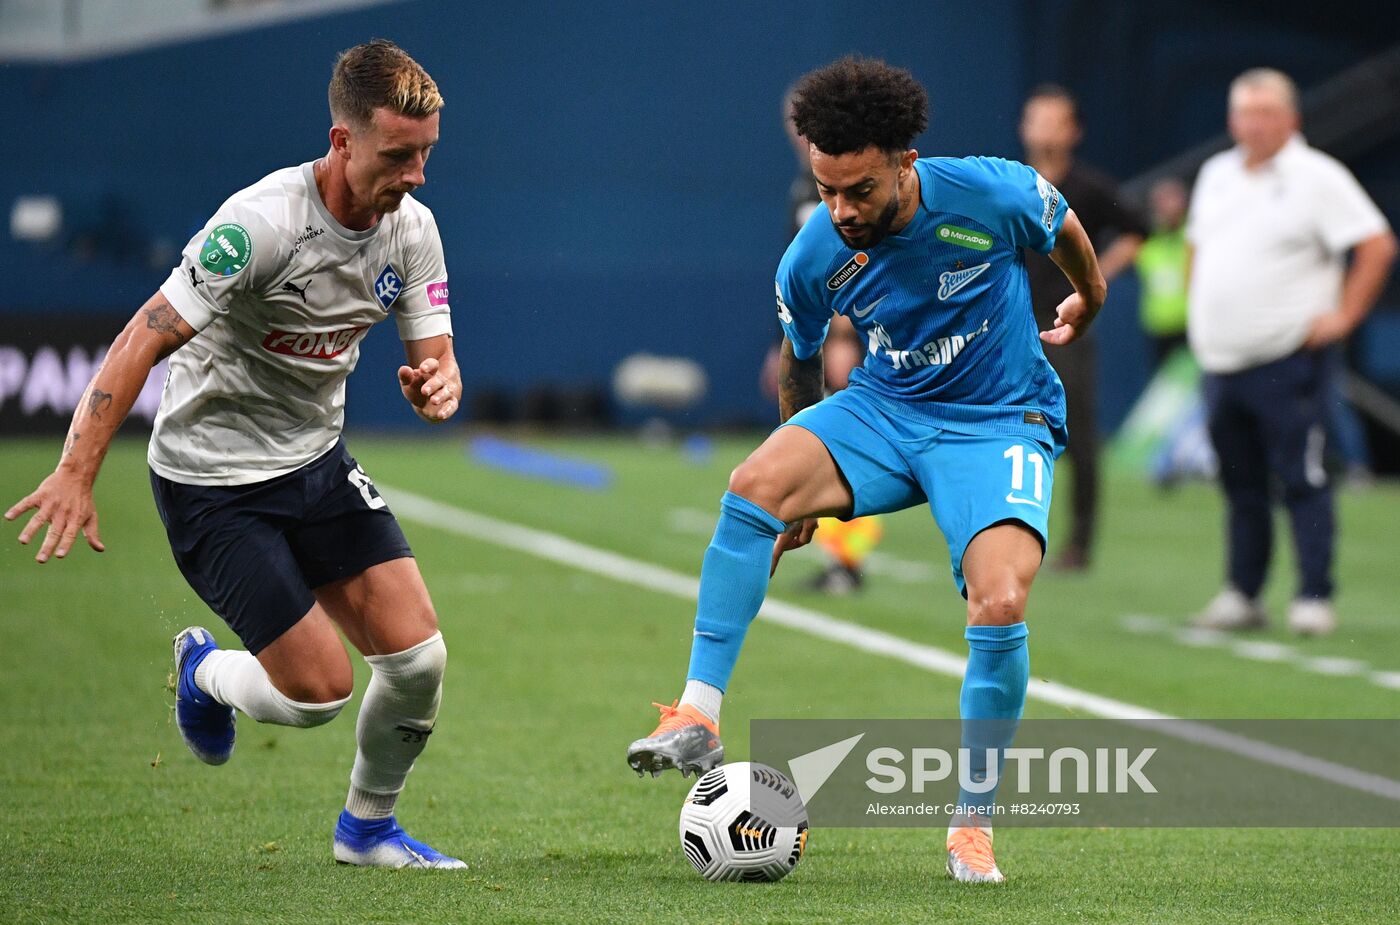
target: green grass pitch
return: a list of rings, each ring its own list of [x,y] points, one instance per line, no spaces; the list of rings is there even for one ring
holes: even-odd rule
[[[997,841],[1006,886],[972,889],[946,880],[939,830],[815,830],[799,868],[780,885],[708,884],[694,875],[677,844],[676,817],[688,783],[675,776],[638,780],[623,762],[623,748],[656,720],[648,702],[677,696],[686,664],[693,604],[404,520],[441,617],[450,661],[439,725],[399,807],[410,832],[472,864],[464,875],[348,869],[333,864],[328,847],[353,756],[353,713],[317,730],[285,730],[240,719],[238,749],[229,765],[210,769],[187,754],[170,720],[168,639],[182,625],[208,623],[225,644],[235,640],[187,588],[171,560],[148,489],[141,441],[115,445],[97,490],[107,554],[77,548],[68,560],[37,567],[7,524],[0,547],[3,639],[0,652],[0,921],[9,922],[929,922],[1378,922],[1394,919],[1400,832],[1356,829],[1011,829]],[[1128,613],[1181,622],[1217,589],[1221,566],[1220,504],[1212,488],[1191,485],[1165,496],[1126,479],[1107,484],[1100,557],[1089,576],[1041,575],[1029,611],[1033,675],[1176,715],[1196,717],[1396,717],[1400,694],[1363,676],[1330,675],[1181,644],[1166,633],[1135,633],[1121,622]],[[352,437],[351,448],[391,499],[393,486],[694,575],[727,473],[754,440],[722,440],[707,463],[619,439],[542,439],[539,446],[615,467],[613,488],[594,492],[529,481],[469,464],[456,434],[412,441]],[[746,758],[750,717],[955,716],[957,681],[761,622],[753,628],[725,707],[725,737],[731,759]],[[800,590],[818,560],[810,556],[784,561],[771,594],[863,624],[961,653],[962,603],[953,590],[941,538],[923,509],[890,517],[881,552],[910,574],[874,577],[864,596],[831,601]],[[1319,655],[1362,660],[1375,671],[1400,671],[1395,534],[1400,490],[1388,487],[1341,496],[1340,632],[1328,639],[1296,644],[1281,628],[1260,635]],[[47,473],[59,444],[8,439],[0,447],[0,477],[6,507]],[[1279,620],[1293,580],[1282,549],[1268,600]],[[1027,716],[1065,716],[1064,710],[1030,701]]]

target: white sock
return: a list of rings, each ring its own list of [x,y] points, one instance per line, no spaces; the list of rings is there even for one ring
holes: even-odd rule
[[[373,672],[361,706],[356,728],[358,747],[345,809],[360,819],[389,818],[408,775],[432,731],[440,703],[442,678],[446,660],[446,648],[440,633],[400,653],[365,657]]]
[[[720,716],[723,693],[719,688],[702,681],[691,679],[686,684],[684,691],[680,699],[681,704],[688,704],[692,705],[718,725]]]
[[[236,708],[258,722],[297,727],[310,727],[324,724],[335,717],[350,698],[324,703],[305,703],[291,700],[274,687],[264,669],[251,653],[239,650],[216,650],[209,653],[195,670],[195,684],[219,703]]]

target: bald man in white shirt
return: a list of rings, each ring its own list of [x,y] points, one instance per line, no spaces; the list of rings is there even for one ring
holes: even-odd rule
[[[1322,635],[1335,629],[1332,574],[1335,525],[1331,487],[1323,464],[1327,353],[1359,327],[1382,291],[1398,249],[1386,219],[1344,165],[1308,145],[1301,135],[1296,87],[1282,72],[1262,68],[1245,72],[1230,85],[1229,128],[1236,146],[1209,159],[1201,169],[1192,199],[1186,234],[1191,250],[1188,337],[1204,373],[1211,438],[1217,452],[1228,511],[1227,585],[1195,619],[1198,626],[1230,630],[1264,627],[1269,620],[1259,601],[1272,552],[1272,504],[1276,482],[1290,521],[1301,580],[1287,617],[1290,628],[1301,635]]]

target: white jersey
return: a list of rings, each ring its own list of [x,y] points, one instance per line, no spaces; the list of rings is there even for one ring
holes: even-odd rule
[[[404,342],[451,334],[446,271],[440,238],[431,211],[410,197],[366,231],[348,230],[333,218],[319,196],[311,163],[277,171],[228,199],[183,251],[183,260],[159,290],[198,335],[171,356],[170,369],[149,447],[148,462],[156,473],[175,482],[204,485],[241,485],[267,480],[301,467],[335,446],[342,429],[346,378],[356,365],[360,342],[371,325],[393,315]]]
[[[1190,280],[1188,333],[1193,352],[1206,372],[1231,373],[1286,357],[1301,347],[1315,318],[1339,307],[1346,252],[1363,240],[1388,230],[1385,218],[1345,166],[1294,136],[1272,159],[1252,170],[1246,168],[1244,152],[1238,147],[1213,156],[1202,166],[1193,193],[1185,236],[1195,249]]]

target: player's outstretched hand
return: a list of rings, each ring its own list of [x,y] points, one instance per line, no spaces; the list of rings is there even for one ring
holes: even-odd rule
[[[5,521],[13,521],[28,510],[37,510],[19,533],[19,543],[27,545],[45,524],[48,529],[35,560],[43,564],[52,556],[62,559],[67,555],[80,530],[91,548],[98,552],[106,551],[98,531],[98,518],[90,484],[82,477],[60,469],[48,476],[34,491],[4,513]]]
[[[451,417],[459,408],[461,392],[460,376],[453,372],[443,371],[437,358],[429,356],[416,367],[400,366],[398,373],[402,393],[423,419],[431,423],[441,423]]]
[[[770,578],[774,575],[780,559],[784,552],[804,546],[810,543],[819,522],[815,517],[796,522],[776,538],[770,566]]]
[[[1057,308],[1057,317],[1052,329],[1040,332],[1039,336],[1044,343],[1060,346],[1067,345],[1082,336],[1093,316],[1082,295],[1076,292],[1064,299]]]

